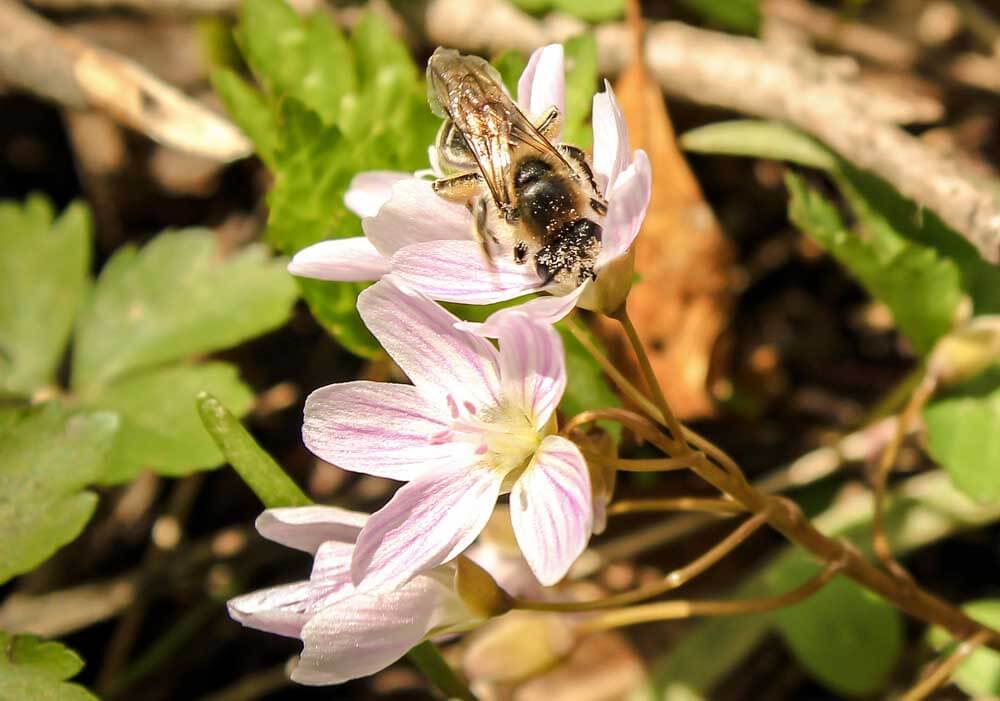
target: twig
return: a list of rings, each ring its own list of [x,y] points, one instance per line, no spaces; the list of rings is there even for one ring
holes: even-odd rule
[[[899,699],[899,701],[921,701],[947,682],[960,664],[979,647],[988,640],[988,635],[983,631],[962,642],[948,655],[926,673],[918,683]]]
[[[167,146],[224,162],[244,157],[252,152],[250,142],[227,120],[193,100],[128,59],[93,45],[56,26],[12,0],[0,0],[0,27],[4,27],[4,38],[0,45],[0,80],[72,109],[95,109]]]
[[[843,61],[825,60],[807,50],[792,52],[771,48],[757,40],[698,29],[676,22],[659,22],[648,25],[645,61],[663,88],[671,95],[740,112],[788,122],[818,138],[853,163],[884,178],[919,205],[931,209],[979,250],[985,260],[1000,263],[1000,195],[975,178],[950,159],[888,121],[880,110],[879,92],[859,86]],[[518,12],[500,0],[430,0],[417,20],[431,42],[469,50],[530,49],[579,31],[583,27],[563,18],[548,17],[544,22]],[[626,62],[631,44],[627,30],[621,25],[604,25],[597,29],[599,67],[604,74],[616,74]],[[485,20],[503,15],[504,21]]]

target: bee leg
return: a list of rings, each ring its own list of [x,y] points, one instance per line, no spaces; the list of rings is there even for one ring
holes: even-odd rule
[[[477,170],[435,180],[432,184],[433,191],[438,195],[449,200],[459,202],[468,202],[480,195],[482,190],[483,180],[481,175]]]
[[[596,214],[603,217],[607,212],[607,202],[601,195],[592,169],[583,150],[575,146],[567,144],[561,144],[557,147],[563,155],[570,160],[577,172],[585,178],[591,186],[594,197],[590,198],[590,205]]]
[[[562,115],[558,109],[553,106],[544,114],[536,126],[538,130],[547,140],[552,141],[558,136],[561,130],[563,121]]]
[[[490,241],[499,246],[499,241],[495,235],[488,227],[488,210],[486,198],[480,197],[475,202],[472,208],[473,219],[474,223],[474,234],[476,239],[479,244],[485,260],[492,268],[493,264],[493,258],[490,248]]]

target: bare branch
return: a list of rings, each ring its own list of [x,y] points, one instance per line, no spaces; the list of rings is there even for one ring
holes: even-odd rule
[[[98,110],[168,146],[223,162],[247,156],[252,150],[250,143],[230,122],[159,79],[135,63],[114,53],[90,44],[59,28],[11,0],[0,0],[0,26],[4,27],[4,41],[0,42],[0,80],[70,108]]]

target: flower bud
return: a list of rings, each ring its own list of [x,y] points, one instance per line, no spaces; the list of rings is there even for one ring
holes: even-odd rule
[[[634,270],[635,248],[633,244],[625,253],[609,262],[600,269],[595,280],[589,286],[580,299],[577,305],[582,308],[609,315],[613,315],[624,305],[632,286],[634,278]]]
[[[991,365],[1000,361],[1000,315],[984,315],[971,319],[940,339],[931,352],[928,362],[928,374],[942,386],[950,386],[962,383],[971,379],[985,370]]]
[[[456,568],[455,575],[455,589],[467,609],[474,615],[486,619],[503,614],[510,610],[512,606],[511,597],[501,588],[487,571],[466,556],[459,556],[455,561]]]

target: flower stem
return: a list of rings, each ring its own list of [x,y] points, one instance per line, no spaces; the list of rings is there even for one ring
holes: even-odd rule
[[[407,657],[427,678],[431,680],[448,699],[461,699],[461,701],[477,701],[477,698],[464,679],[459,676],[443,657],[437,647],[431,641],[425,641],[408,651]]]
[[[957,646],[953,651],[925,674],[918,683],[899,699],[899,701],[921,701],[947,682],[960,664],[988,639],[987,631],[982,631]]]
[[[671,498],[628,500],[620,500],[615,502],[608,507],[608,516],[657,511],[688,511],[705,512],[714,514],[729,515],[744,513],[745,509],[739,504],[730,500],[722,499],[691,497],[675,497]]]

